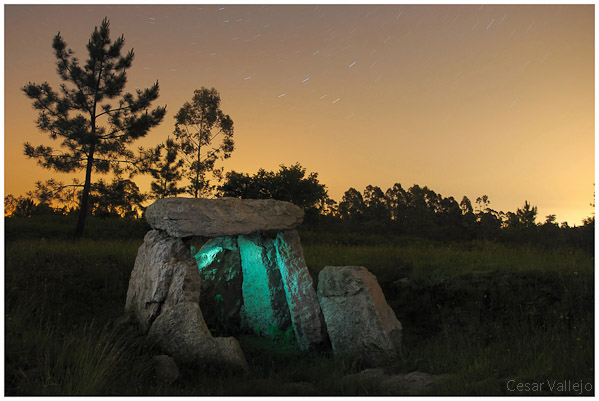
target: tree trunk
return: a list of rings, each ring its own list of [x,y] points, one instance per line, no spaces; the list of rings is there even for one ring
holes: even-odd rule
[[[85,222],[87,215],[88,206],[89,200],[89,196],[91,185],[91,175],[93,164],[93,157],[95,145],[93,143],[90,147],[90,151],[87,162],[86,170],[86,174],[84,186],[82,196],[80,202],[79,212],[77,224],[74,234],[75,238],[81,238],[83,234],[84,230]]]
[[[197,159],[198,163],[196,171],[196,179],[195,192],[194,197],[198,199],[199,191],[199,180],[201,164],[200,165],[201,156],[201,152],[200,154],[201,148],[200,142],[201,140],[201,134],[198,140],[198,150]]]

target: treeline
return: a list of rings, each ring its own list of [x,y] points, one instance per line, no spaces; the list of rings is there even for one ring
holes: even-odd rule
[[[581,247],[590,251],[594,250],[594,217],[586,218],[579,227],[570,227],[567,222],[558,223],[555,214],[545,216],[543,221],[538,222],[538,209],[525,200],[522,207],[513,212],[498,211],[492,208],[488,195],[477,197],[474,203],[464,195],[459,202],[453,197],[446,197],[425,186],[414,185],[406,190],[398,182],[384,192],[380,187],[369,185],[361,192],[353,188],[347,189],[339,203],[329,197],[325,186],[319,183],[317,173],[307,173],[298,163],[290,167],[281,166],[279,172],[268,172],[262,169],[252,176],[235,172],[228,173],[224,184],[219,187],[219,195],[243,198],[271,198],[291,202],[305,209],[306,214],[304,227],[315,231],[364,233],[420,237],[439,241],[457,241],[484,240],[539,244],[547,246],[564,245]]]
[[[513,212],[494,211],[488,196],[484,195],[477,198],[473,205],[470,199],[464,195],[459,203],[454,197],[446,197],[425,186],[414,185],[406,190],[397,183],[385,191],[378,187],[369,185],[361,193],[353,187],[346,191],[341,202],[322,217],[315,227],[326,226],[328,230],[365,232],[392,235],[406,235],[443,241],[468,240],[486,240],[525,243],[527,242],[550,246],[561,244],[585,248],[592,251],[594,244],[594,217],[585,219],[580,227],[570,227],[567,222],[557,223],[555,214],[545,216],[544,221],[537,222],[538,213],[537,208],[526,201],[522,207]]]
[[[539,244],[548,246],[563,245],[580,247],[592,251],[594,246],[594,217],[585,218],[581,226],[570,227],[567,222],[558,223],[555,215],[548,215],[539,222],[537,208],[525,200],[522,207],[513,212],[498,211],[492,208],[490,198],[485,195],[476,198],[474,203],[464,195],[459,202],[453,197],[445,197],[426,186],[414,185],[405,190],[398,182],[384,192],[380,187],[369,185],[361,192],[353,188],[347,189],[339,203],[329,197],[325,185],[319,182],[317,172],[309,173],[297,162],[291,166],[281,165],[279,171],[268,171],[261,169],[253,175],[233,171],[226,174],[221,185],[215,187],[214,197],[234,197],[246,199],[274,199],[292,202],[306,211],[304,229],[336,233],[347,232],[418,237],[441,241],[459,241],[482,240]],[[79,187],[64,188],[51,179],[45,183],[38,182],[34,191],[28,193],[26,197],[15,198],[10,195],[5,198],[5,215],[28,217],[39,215],[56,214],[70,215],[78,213],[78,199],[81,195]],[[115,179],[109,184],[101,180],[92,186],[90,205],[90,215],[98,217],[140,217],[144,209],[142,202],[156,197],[150,193],[142,193],[133,181]]]
[[[16,197],[10,193],[4,198],[5,217],[30,217],[48,215],[78,215],[80,211],[79,207],[83,193],[81,186],[75,179],[73,185],[66,185],[53,179],[43,182],[35,182],[35,190],[27,192],[25,196]],[[109,183],[102,179],[90,185],[88,215],[104,218],[110,217],[139,218],[144,210],[143,203],[151,198],[150,194],[141,192],[136,183],[130,179],[124,179],[120,177],[116,177]]]

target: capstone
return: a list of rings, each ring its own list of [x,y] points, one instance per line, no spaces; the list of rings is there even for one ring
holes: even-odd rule
[[[145,210],[145,217],[152,228],[166,231],[169,236],[177,238],[193,236],[214,237],[245,235],[255,232],[266,231],[277,231],[293,229],[303,222],[304,213],[302,209],[288,202],[266,199],[255,200],[251,199],[224,198],[214,199],[191,198],[166,198],[157,200]]]

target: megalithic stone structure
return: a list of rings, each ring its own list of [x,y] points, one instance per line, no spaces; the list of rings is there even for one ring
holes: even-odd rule
[[[327,334],[316,292],[305,262],[298,234],[294,229],[303,221],[303,210],[287,202],[268,200],[170,198],[158,200],[146,209],[145,217],[152,228],[139,250],[129,285],[125,309],[134,314],[144,330],[175,358],[189,363],[221,360],[225,365],[236,368],[247,366],[239,345],[234,338],[213,338],[206,325],[200,307],[201,296],[215,297],[214,302],[206,302],[201,305],[216,305],[227,318],[227,322],[243,322],[260,334],[284,331],[292,325],[299,349],[309,349],[327,342]],[[210,239],[193,255],[187,238],[201,237]]]
[[[303,255],[303,251],[298,233],[294,230],[288,230],[277,233],[275,243],[277,262],[280,270],[297,342],[300,349],[307,349],[316,344],[321,344],[327,335],[324,319],[316,293],[313,289],[313,281],[308,271]]]

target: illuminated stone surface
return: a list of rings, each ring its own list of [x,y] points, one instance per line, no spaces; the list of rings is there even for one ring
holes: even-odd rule
[[[126,309],[133,312],[150,337],[178,360],[189,362],[229,363],[236,367],[243,366],[245,360],[235,338],[213,338],[209,328],[226,335],[243,332],[246,328],[263,335],[279,335],[293,328],[297,345],[302,350],[313,348],[327,343],[326,327],[313,283],[305,262],[299,236],[293,228],[303,220],[303,211],[292,204],[273,200],[199,199],[172,198],[158,200],[146,210],[146,218],[155,230],[149,232],[139,250],[129,286]],[[210,238],[197,250],[193,247],[197,237]]]
[[[181,302],[163,311],[156,319],[150,328],[148,335],[148,340],[157,342],[164,351],[171,355],[178,361],[198,365],[215,365],[242,371],[248,371],[247,362],[239,344],[234,337],[212,337],[204,321],[199,305],[193,302]]]
[[[302,209],[290,203],[269,199],[261,200],[228,198],[212,199],[190,198],[166,198],[157,200],[145,210],[145,217],[153,229],[166,230],[171,237],[182,237],[195,236],[214,237],[244,235],[260,231],[277,231],[293,229],[303,222],[304,213]]]
[[[280,272],[277,266],[277,261],[273,240],[257,234],[247,236],[239,236],[237,240],[239,246],[243,276],[243,282],[242,287],[245,318],[249,327],[255,332],[265,335],[269,335],[276,331],[285,331],[291,324],[290,316]]]
[[[402,326],[387,303],[375,276],[370,273],[366,268],[355,266],[327,266],[319,273],[318,295],[333,350],[337,354],[341,354],[364,362],[373,365],[392,360],[397,357],[401,349],[401,338]]]
[[[247,364],[237,341],[233,338],[213,338],[205,323],[199,306],[201,286],[197,263],[191,254],[189,246],[180,239],[172,238],[163,232],[152,230],[144,237],[144,243],[140,246],[129,284],[125,309],[135,316],[143,330],[148,332],[148,337],[178,361],[196,364],[210,363],[240,370],[247,370]]]
[[[290,230],[277,233],[275,243],[277,262],[282,280],[298,347],[303,350],[318,346],[326,342],[327,335],[323,317],[316,293],[314,289],[313,282],[306,265],[299,236],[295,230]]]
[[[219,334],[230,335],[239,332],[241,327],[240,311],[243,304],[242,291],[242,285],[243,279],[240,254],[235,237],[218,237],[207,241],[197,252],[192,251],[197,262],[202,286],[200,302],[200,306],[207,324],[213,333],[217,330]]]
[[[200,281],[197,271],[197,266],[190,254],[189,249],[180,239],[171,238],[163,232],[152,230],[147,233],[144,239],[144,243],[140,246],[129,283],[126,301],[125,310],[133,312],[143,330],[146,332],[165,304],[172,305],[184,301],[199,302],[200,296]]]

